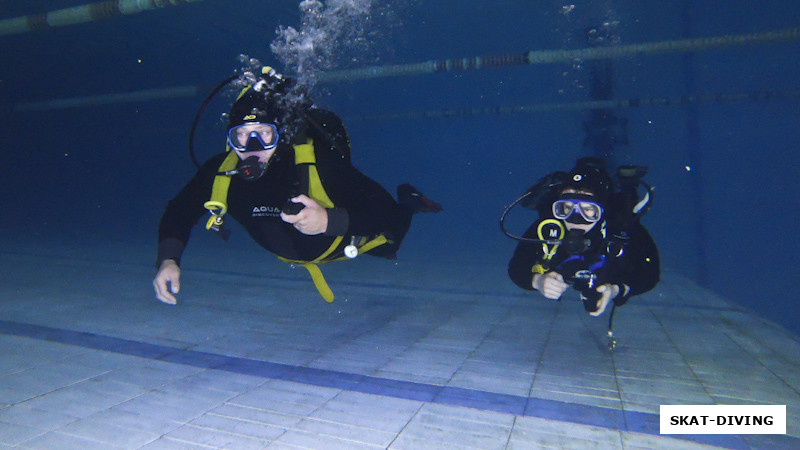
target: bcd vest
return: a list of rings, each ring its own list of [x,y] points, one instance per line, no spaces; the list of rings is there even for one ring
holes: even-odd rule
[[[325,208],[331,208],[335,206],[327,194],[317,171],[313,140],[309,138],[305,144],[294,144],[295,165],[302,180],[308,180],[303,193]],[[206,230],[221,231],[224,222],[223,217],[227,211],[227,197],[232,175],[224,175],[223,173],[234,169],[240,158],[231,150],[220,166],[212,186],[212,194],[210,200],[203,205],[212,214],[206,225]],[[337,236],[327,250],[311,261],[293,260],[278,256],[280,260],[292,265],[297,264],[307,269],[319,293],[325,301],[331,303],[334,299],[334,295],[317,265],[324,263],[348,259],[352,259],[355,255],[348,257],[339,249],[345,236]],[[353,236],[349,244],[357,249],[357,254],[362,254],[390,241],[382,234],[374,237],[358,236]]]

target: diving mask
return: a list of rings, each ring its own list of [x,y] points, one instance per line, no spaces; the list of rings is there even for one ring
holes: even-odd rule
[[[564,198],[554,202],[552,208],[553,214],[557,219],[566,220],[577,211],[584,220],[589,223],[594,223],[600,220],[603,210],[601,205],[589,199],[571,198]]]
[[[232,128],[228,132],[228,143],[231,148],[240,152],[246,152],[270,150],[276,147],[279,139],[279,134],[276,126],[268,123],[249,122]]]

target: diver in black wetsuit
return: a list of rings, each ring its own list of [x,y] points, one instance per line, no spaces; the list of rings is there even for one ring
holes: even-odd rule
[[[650,235],[640,222],[641,205],[637,204],[636,188],[642,173],[622,173],[620,192],[615,192],[611,177],[605,171],[603,161],[593,158],[581,158],[569,173],[558,172],[545,177],[546,182],[536,186],[543,190],[535,203],[529,205],[539,211],[540,217],[526,232],[517,247],[508,267],[509,276],[514,283],[526,290],[537,290],[549,299],[559,299],[570,285],[580,292],[586,311],[595,316],[601,315],[612,301],[615,306],[622,305],[632,296],[651,290],[659,282],[660,270],[658,250]]]
[[[383,188],[351,165],[349,138],[341,121],[334,113],[302,104],[300,110],[288,108],[284,98],[293,85],[266,67],[261,81],[244,89],[231,109],[228,128],[228,152],[212,157],[167,206],[160,223],[158,237],[157,274],[153,282],[158,300],[175,305],[180,279],[180,260],[192,228],[206,212],[213,214],[205,228],[225,234],[223,217],[226,213],[238,221],[258,244],[287,262],[303,264],[310,272],[317,288],[328,302],[334,298],[315,264],[367,252],[372,255],[393,258],[410,226],[413,213],[438,212],[443,209],[408,184],[398,186],[398,202]]]

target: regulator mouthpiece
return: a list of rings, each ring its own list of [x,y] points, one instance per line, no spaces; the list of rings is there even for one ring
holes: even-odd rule
[[[236,170],[236,174],[240,176],[247,181],[255,181],[262,177],[267,170],[268,164],[259,161],[258,157],[254,156],[250,156],[241,162],[239,166]]]

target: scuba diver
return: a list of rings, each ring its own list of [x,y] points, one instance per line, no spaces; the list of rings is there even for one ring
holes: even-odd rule
[[[226,151],[209,159],[181,191],[168,204],[159,223],[158,237],[157,274],[153,282],[157,298],[164,303],[175,304],[180,287],[180,261],[192,228],[204,214],[210,213],[206,228],[227,239],[225,220],[228,214],[238,222],[258,244],[285,262],[304,266],[309,272],[319,292],[326,301],[332,302],[334,297],[317,265],[326,262],[354,257],[367,252],[375,256],[394,258],[415,214],[442,211],[442,207],[427,198],[409,184],[399,185],[397,201],[380,185],[357,170],[350,162],[350,141],[342,122],[334,113],[315,107],[301,87],[266,66],[256,81],[242,89],[230,110]],[[198,117],[215,93],[227,83],[223,83],[214,90],[198,113]],[[190,136],[190,154],[197,165],[194,155]]]
[[[508,266],[508,274],[515,284],[526,290],[537,290],[547,298],[559,300],[570,286],[579,291],[585,309],[591,316],[600,316],[611,303],[611,308],[622,305],[631,297],[651,290],[659,282],[660,266],[658,250],[652,238],[640,222],[641,215],[647,210],[652,199],[652,189],[640,180],[648,169],[638,166],[621,166],[617,173],[619,190],[605,169],[603,160],[590,157],[580,158],[569,173],[555,172],[546,176],[508,207],[501,218],[501,227],[508,236],[520,241]],[[504,225],[505,215],[518,203],[539,213],[539,219],[520,237],[509,234]],[[644,184],[647,192],[640,202],[637,187]],[[609,338],[613,335],[609,318]]]

